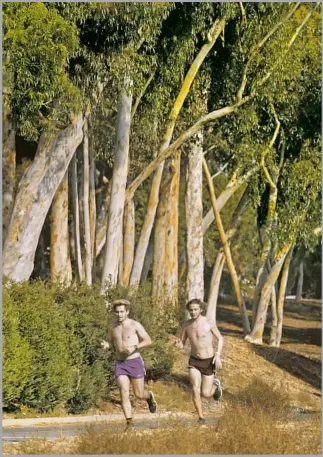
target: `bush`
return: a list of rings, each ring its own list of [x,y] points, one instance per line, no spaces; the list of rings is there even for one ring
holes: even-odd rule
[[[3,404],[4,407],[12,410],[18,408],[22,392],[27,383],[30,378],[32,367],[32,361],[33,353],[26,339],[19,333],[19,315],[16,303],[11,298],[6,287],[3,287],[3,301],[5,305],[3,308],[3,324],[2,328],[3,340],[2,354],[3,358],[3,384],[2,382]]]
[[[105,298],[101,294],[98,286],[87,286],[83,284],[63,289],[55,285],[49,285],[41,281],[31,283],[15,284],[5,283],[4,290],[3,334],[4,374],[4,405],[9,411],[24,405],[44,412],[58,406],[66,406],[69,412],[79,413],[97,405],[99,400],[107,400],[111,392],[116,386],[114,375],[115,356],[114,351],[106,351],[101,346],[101,341],[107,337],[107,333],[112,314],[107,311]],[[139,320],[144,326],[153,339],[153,346],[144,351],[144,356],[147,374],[150,379],[156,379],[170,373],[173,362],[173,348],[168,344],[167,323],[168,316],[159,316],[151,305],[151,300],[147,291],[138,291],[128,290],[119,287],[109,291],[109,301],[118,298],[129,298],[132,303],[131,317]]]

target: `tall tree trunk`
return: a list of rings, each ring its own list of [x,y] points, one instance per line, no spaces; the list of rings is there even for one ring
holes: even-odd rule
[[[169,117],[169,122],[166,129],[158,155],[167,150],[170,144],[177,118],[197,73],[200,67],[219,36],[224,29],[225,23],[225,19],[216,20],[208,35],[208,42],[203,46],[194,60],[185,78],[179,93],[177,97]],[[135,257],[130,279],[130,285],[136,285],[139,283],[146,253],[157,209],[159,191],[164,165],[164,160],[159,165],[154,175],[152,182],[151,190],[147,206],[147,211],[136,250]]]
[[[106,187],[104,194],[104,199],[101,206],[96,222],[96,239],[95,243],[96,247],[96,257],[98,257],[106,241],[106,230],[108,222],[108,215],[110,200],[112,183],[113,182],[109,181]]]
[[[231,251],[224,231],[222,222],[221,218],[217,205],[215,192],[211,176],[206,162],[203,157],[203,168],[206,176],[211,198],[213,208],[215,215],[216,222],[223,248],[226,261],[228,267],[235,291],[243,326],[244,333],[246,334],[250,332],[250,326],[249,322],[246,308],[244,300],[242,295],[238,278],[231,255]]]
[[[286,295],[291,295],[293,289],[297,278],[299,267],[300,264],[305,254],[305,249],[304,247],[300,247],[297,251],[294,257],[291,262],[290,269],[290,273],[288,279],[286,291]]]
[[[223,247],[219,250],[214,266],[210,285],[210,289],[209,296],[207,306],[207,317],[216,321],[216,313],[217,303],[219,292],[220,283],[225,261],[225,257]],[[234,212],[230,221],[231,228],[227,231],[226,236],[227,241],[231,243],[232,238],[234,237],[238,230],[241,224],[242,220],[242,216],[247,208],[250,200],[249,195],[249,187],[247,187]]]
[[[123,229],[123,219],[125,200],[125,196],[128,168],[129,145],[131,116],[132,94],[130,91],[130,81],[126,81],[125,86],[120,95],[119,102],[116,135],[116,147],[114,163],[112,183],[106,239],[105,257],[102,278],[102,291],[106,291],[108,287],[117,283],[120,251],[120,242]]]
[[[225,262],[225,258],[223,248],[221,248],[218,253],[214,266],[211,279],[210,286],[210,291],[208,299],[206,316],[210,319],[214,320],[216,323],[216,314],[217,304],[219,292],[220,283]]]
[[[16,159],[15,136],[15,129],[13,128],[13,124],[10,118],[10,114],[5,104],[3,104],[3,132],[2,155],[2,245],[3,247],[6,238],[11,215],[14,201],[14,194],[16,171]]]
[[[286,293],[286,289],[287,285],[289,270],[291,262],[293,251],[293,247],[291,247],[286,257],[283,268],[281,278],[279,290],[277,309],[277,327],[272,326],[271,333],[270,341],[270,345],[276,347],[280,347],[281,340],[282,336],[283,320],[283,311]]]
[[[219,211],[221,211],[229,199],[233,196],[235,192],[243,186],[261,167],[260,165],[257,165],[246,173],[246,174],[238,178],[236,177],[236,173],[234,173],[225,188],[217,198],[217,207]],[[202,223],[202,231],[204,235],[214,220],[214,212],[212,207],[204,217]],[[180,255],[179,263],[180,277],[184,274],[186,267],[187,255],[184,249]]]
[[[304,264],[303,259],[300,263],[298,271],[297,287],[296,294],[296,303],[299,304],[301,303],[302,299],[303,286],[304,270]]]
[[[202,176],[203,172],[202,168],[203,152],[202,142],[203,138],[202,134],[196,134],[195,141],[191,141],[186,172],[187,179],[185,201],[185,207],[187,234],[186,249],[187,266],[186,289],[186,301],[196,298],[202,300],[204,299],[204,269],[203,246],[203,238],[202,225],[203,215],[202,180]]]
[[[68,216],[68,171],[67,171],[53,198],[51,216],[51,238],[50,261],[50,274],[52,282],[58,282],[63,285],[66,286],[70,285],[72,278],[72,271],[70,258],[69,245]]]
[[[20,183],[14,206],[3,253],[3,275],[15,281],[24,281],[28,280],[33,270],[35,254],[40,234],[47,214],[55,193],[67,170],[70,161],[83,136],[82,130],[83,122],[82,113],[75,117],[73,123],[55,136],[43,134],[40,139],[36,155],[33,162],[26,171]]]
[[[85,278],[87,286],[92,284],[92,266],[91,243],[91,236],[90,213],[90,207],[89,194],[90,182],[89,159],[89,145],[88,122],[88,115],[86,115],[84,120],[83,133],[84,134],[83,141],[83,203],[84,225],[84,235],[85,257]]]
[[[153,274],[152,289],[152,295],[157,304],[158,307],[162,308],[164,304],[164,287],[166,240],[166,233],[168,229],[168,222],[166,217],[168,208],[169,192],[170,183],[173,176],[174,170],[171,166],[171,161],[168,159],[164,170],[162,184],[161,182],[159,201],[155,223],[154,238]]]
[[[93,156],[92,139],[92,135],[90,135],[90,167],[89,198],[90,223],[91,241],[91,248],[92,270],[92,283],[95,283],[96,277],[96,242],[95,244],[96,238],[96,199],[95,176],[96,170],[95,161]]]
[[[71,189],[72,199],[73,221],[74,234],[75,250],[75,256],[77,275],[80,282],[82,282],[84,277],[83,272],[82,254],[81,250],[80,231],[80,214],[79,207],[78,184],[77,161],[76,152],[72,158],[71,165]]]
[[[174,156],[172,161],[173,175],[170,185],[169,193],[168,206],[166,214],[166,222],[167,226],[165,242],[165,265],[164,288],[165,297],[169,305],[174,309],[176,309],[178,302],[178,203],[180,179],[180,158],[181,156],[180,151],[177,151]]]
[[[130,275],[133,263],[134,256],[135,240],[135,207],[133,199],[125,204],[124,223],[123,250],[123,266],[122,281],[123,285],[128,286],[129,284]]]
[[[283,248],[277,255],[271,270],[261,291],[259,302],[257,309],[257,313],[254,325],[251,333],[245,339],[252,343],[259,344],[263,344],[263,338],[264,328],[266,320],[268,307],[271,293],[280,273],[281,269],[290,246],[289,244]]]
[[[151,270],[151,267],[153,259],[154,246],[153,241],[153,237],[151,237],[149,243],[145,258],[141,276],[140,280],[140,284],[144,284],[147,279],[149,271]]]

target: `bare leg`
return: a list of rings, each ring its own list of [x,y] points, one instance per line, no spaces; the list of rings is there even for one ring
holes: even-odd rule
[[[214,376],[213,374],[209,376],[202,375],[202,382],[201,393],[203,397],[210,397],[214,394],[216,387],[214,384]]]
[[[144,382],[144,378],[138,378],[140,379],[135,378],[131,378],[131,382],[134,394],[137,398],[147,400],[150,398],[150,394],[148,390],[146,388],[145,390]]]
[[[193,397],[192,395],[194,405],[198,414],[199,418],[203,418],[202,406],[201,397],[201,378],[202,378],[201,374],[197,369],[193,368],[189,368],[189,376],[192,387],[192,391]]]
[[[117,377],[117,383],[121,396],[121,402],[123,411],[126,419],[128,419],[132,418],[132,411],[129,394],[130,382],[128,377],[124,375],[122,375]]]

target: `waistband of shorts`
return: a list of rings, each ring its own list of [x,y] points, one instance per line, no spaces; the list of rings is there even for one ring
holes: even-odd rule
[[[131,359],[117,360],[116,359],[116,363],[119,363],[130,362],[134,360],[140,359],[143,360],[140,354],[139,353],[138,357],[135,357]]]
[[[195,357],[191,355],[190,354],[190,359],[191,359],[199,361],[204,361],[213,360],[214,356],[207,358],[203,358],[203,359]]]

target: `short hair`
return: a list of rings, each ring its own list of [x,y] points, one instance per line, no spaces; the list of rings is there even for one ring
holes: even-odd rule
[[[116,307],[119,306],[124,306],[127,312],[128,310],[129,312],[131,305],[129,301],[124,299],[117,299],[119,300],[115,300],[112,304],[112,307],[114,312],[116,311]]]
[[[192,298],[186,305],[186,309],[189,310],[189,306],[192,304],[198,304],[203,313],[204,311],[205,313],[207,305],[206,304],[204,301],[197,298]]]

